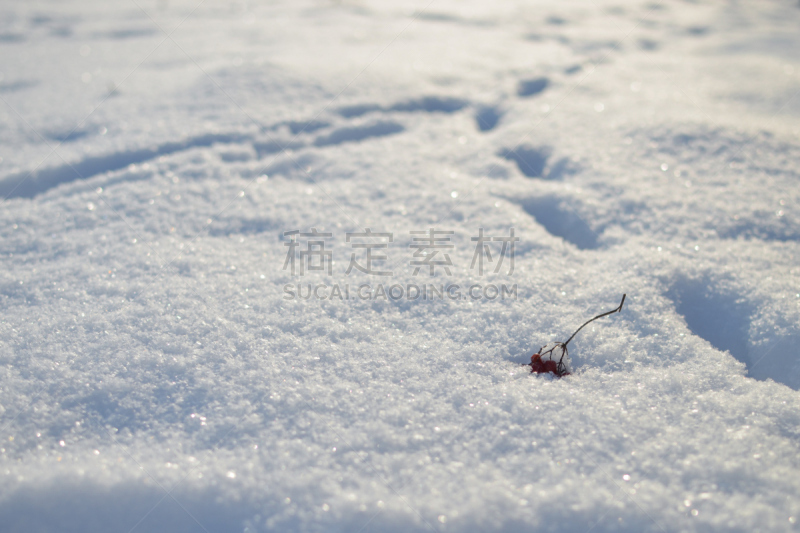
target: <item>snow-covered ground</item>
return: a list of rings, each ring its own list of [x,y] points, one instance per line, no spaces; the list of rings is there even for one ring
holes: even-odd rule
[[[7,2],[0,9],[0,463],[0,532],[514,531],[797,531],[800,509],[800,9],[796,0],[750,1],[307,1],[270,3],[181,0],[94,2]],[[623,311],[589,324],[570,344],[573,374],[559,380],[522,366],[543,343],[565,339],[584,321],[617,305],[626,292]],[[483,236],[519,239],[497,272],[503,240],[478,241]],[[414,248],[433,229],[443,249]],[[368,252],[384,276],[359,272]],[[409,286],[425,287],[429,297],[409,298]]]

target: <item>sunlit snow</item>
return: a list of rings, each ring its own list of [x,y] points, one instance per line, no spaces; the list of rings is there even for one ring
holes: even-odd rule
[[[800,7],[796,0],[374,1],[69,0],[61,2],[6,2],[0,9],[0,513],[1,532],[524,532],[797,531],[800,505]],[[569,344],[570,375],[531,374],[530,356],[545,344],[565,341],[584,321],[617,305],[628,294],[622,311],[588,324]]]

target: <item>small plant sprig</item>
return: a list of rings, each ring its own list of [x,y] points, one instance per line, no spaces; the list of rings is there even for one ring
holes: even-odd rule
[[[593,321],[614,313],[621,312],[625,300],[626,294],[624,294],[618,307],[612,310],[596,316],[587,321],[582,325],[564,342],[549,343],[541,347],[539,351],[531,356],[531,363],[525,365],[531,367],[531,373],[553,373],[558,377],[562,377],[570,374],[571,372],[567,347],[569,343],[581,329]]]

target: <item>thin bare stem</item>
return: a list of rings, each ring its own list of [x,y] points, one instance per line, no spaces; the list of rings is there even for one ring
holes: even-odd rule
[[[622,300],[618,307],[610,311],[596,316],[592,318],[579,327],[566,342],[563,343],[564,347],[571,341],[580,330],[591,322],[595,320],[614,313],[616,312],[620,312],[625,300],[626,294],[623,294]]]

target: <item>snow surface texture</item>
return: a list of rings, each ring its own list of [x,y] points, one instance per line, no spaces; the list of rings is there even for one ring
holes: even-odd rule
[[[375,2],[353,0],[273,3],[134,0],[129,2],[8,2],[0,10],[0,192],[5,199],[0,214],[0,523],[2,532],[455,531],[796,531],[800,526],[800,174],[800,7],[793,1]],[[518,298],[287,300],[284,284],[518,284]],[[629,295],[622,312],[591,323],[570,344],[574,374],[562,379],[531,375],[522,364],[545,342],[565,340],[582,321],[616,306],[623,291]],[[289,230],[332,232],[333,274],[310,270],[301,278],[284,269]],[[393,271],[391,279],[345,271],[353,250],[345,235],[365,228],[394,234],[379,265]],[[452,230],[451,271],[413,275],[410,231]],[[470,270],[478,228],[495,237],[514,227],[517,237],[514,273]]]

